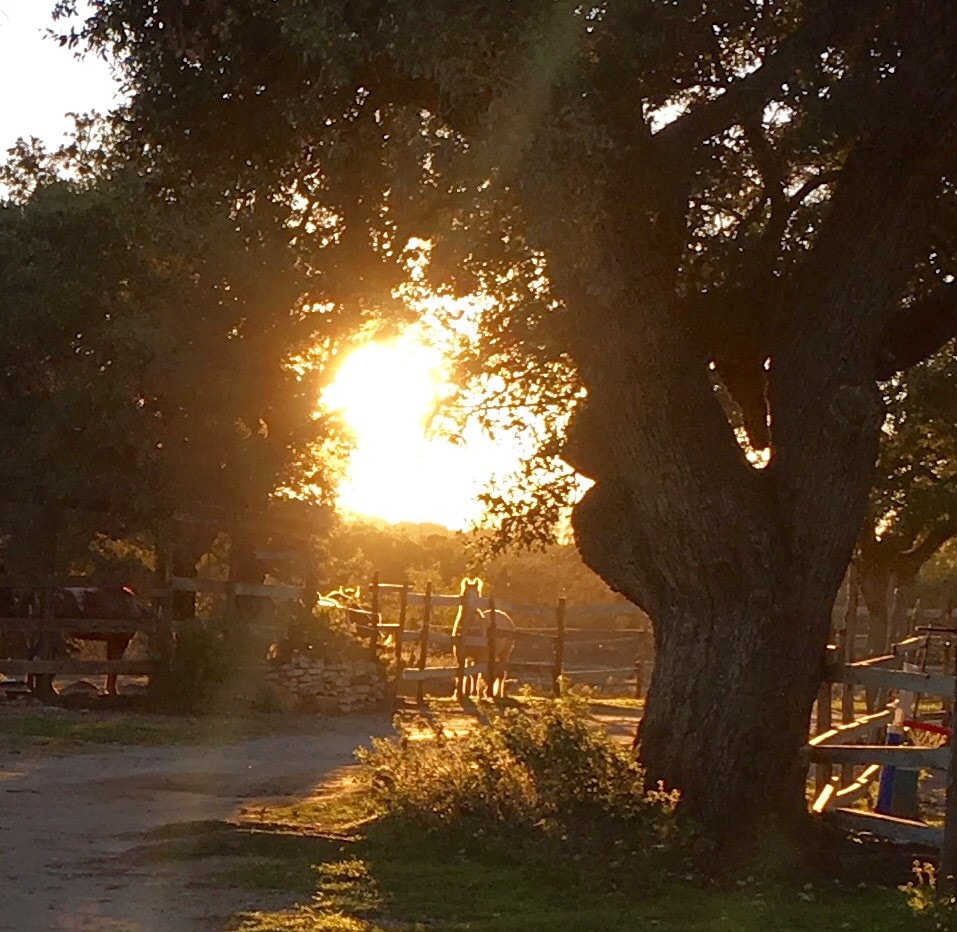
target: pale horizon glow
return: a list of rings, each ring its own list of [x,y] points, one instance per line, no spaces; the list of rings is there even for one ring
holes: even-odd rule
[[[346,513],[379,518],[389,522],[437,523],[453,529],[464,529],[481,515],[481,506],[475,499],[493,477],[512,471],[524,453],[514,438],[491,439],[476,427],[466,427],[458,444],[430,429],[437,403],[450,392],[441,349],[426,345],[414,336],[408,335],[386,342],[373,342],[357,348],[346,358],[322,399],[323,406],[340,414],[356,436],[356,445],[338,495],[338,506]]]

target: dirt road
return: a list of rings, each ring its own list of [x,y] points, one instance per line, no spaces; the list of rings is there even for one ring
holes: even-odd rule
[[[392,731],[388,714],[316,720],[305,732],[194,746],[129,747],[65,754],[0,751],[0,929],[4,932],[40,932],[44,930],[87,930],[99,932],[171,932],[220,929],[230,912],[265,905],[263,893],[218,888],[202,876],[203,864],[174,862],[142,866],[132,855],[150,830],[196,820],[226,818],[256,801],[308,797],[319,784],[353,761],[353,750],[373,736]]]

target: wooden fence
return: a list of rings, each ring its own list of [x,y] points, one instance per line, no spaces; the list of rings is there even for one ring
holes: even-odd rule
[[[207,523],[223,529],[231,538],[226,580],[173,575],[172,546],[157,547],[158,574],[153,588],[138,593],[152,605],[150,616],[137,618],[56,617],[56,592],[71,588],[103,588],[123,585],[128,579],[107,579],[101,574],[94,576],[69,576],[51,571],[58,564],[58,539],[62,513],[47,508],[42,547],[50,573],[0,574],[0,588],[29,595],[35,610],[0,617],[0,635],[20,634],[25,637],[17,656],[3,657],[0,649],[0,672],[7,675],[51,677],[40,687],[47,692],[55,674],[91,675],[106,674],[151,676],[172,645],[176,625],[190,622],[189,618],[174,619],[174,601],[176,593],[204,594],[222,599],[225,617],[236,618],[237,599],[263,599],[275,602],[308,600],[313,605],[318,594],[309,579],[302,585],[261,584],[242,581],[243,563],[238,542],[247,540],[252,533],[266,528],[286,538],[306,540],[310,535],[297,521],[255,512],[231,517],[176,514],[172,525]],[[102,635],[123,634],[131,636],[139,632],[149,637],[150,655],[147,659],[79,659],[63,654],[62,635],[83,639],[102,639]]]
[[[180,626],[191,623],[192,619],[173,620],[172,603],[175,592],[204,594],[224,598],[226,616],[234,615],[237,597],[257,598],[277,602],[302,600],[307,587],[275,584],[249,584],[206,578],[170,577],[164,585],[149,592],[154,601],[154,611],[150,617],[135,619],[53,617],[53,593],[65,587],[88,586],[91,581],[86,577],[41,578],[8,575],[0,577],[0,586],[29,588],[40,594],[41,614],[31,617],[0,617],[0,633],[11,632],[21,633],[35,642],[37,652],[44,656],[0,658],[0,671],[8,675],[84,675],[113,674],[135,676],[154,674],[160,658],[172,642],[174,631]],[[103,634],[119,633],[132,635],[138,632],[150,637],[150,657],[146,659],[80,659],[56,654],[56,640],[51,648],[43,648],[42,635],[67,635],[81,640]]]
[[[577,683],[602,683],[612,678],[620,678],[633,685],[636,695],[643,696],[651,661],[638,658],[640,644],[650,641],[650,632],[637,628],[593,628],[576,626],[575,622],[587,617],[644,617],[640,610],[629,603],[594,605],[569,605],[564,597],[551,607],[486,597],[479,600],[479,608],[506,612],[520,617],[541,619],[546,623],[539,627],[518,627],[508,633],[517,643],[536,646],[549,658],[544,660],[509,660],[508,669],[522,679],[548,683],[554,694],[559,695],[562,679]],[[422,698],[426,682],[460,683],[462,676],[482,675],[494,680],[494,655],[488,661],[468,666],[429,666],[430,649],[451,655],[457,642],[462,648],[487,646],[494,633],[481,637],[452,636],[451,625],[438,629],[435,623],[435,609],[459,608],[461,595],[436,593],[428,583],[423,592],[416,592],[407,584],[380,582],[376,573],[370,588],[369,610],[354,610],[353,614],[360,623],[357,630],[375,642],[388,638],[391,642],[395,660],[397,684],[414,682],[418,698]],[[632,645],[636,659],[623,666],[585,666],[568,664],[568,656],[575,644]],[[382,601],[390,597],[396,600],[394,622],[383,622]],[[412,627],[412,608],[417,610],[417,627]]]
[[[939,644],[939,662],[927,663],[928,652],[936,637],[957,638],[957,631],[947,625],[924,629],[898,643],[887,654],[858,661],[842,660],[836,647],[829,648],[826,678],[816,704],[816,735],[809,740],[806,752],[815,774],[815,796],[812,809],[854,831],[864,831],[899,842],[941,848],[941,877],[953,876],[957,868],[957,759],[957,743],[952,738],[946,746],[930,747],[884,743],[887,726],[906,723],[910,726],[926,724],[941,733],[948,730],[928,715],[922,723],[918,706],[923,696],[941,698],[941,711],[936,714],[953,735],[957,722],[954,717],[956,685],[949,644]],[[847,807],[867,794],[885,766],[907,771],[929,770],[947,773],[944,827],[913,820]],[[857,714],[854,705],[860,690],[864,690],[864,715]],[[834,723],[835,690],[839,691],[841,722]],[[912,708],[905,710],[902,699],[913,697]],[[923,656],[921,665],[910,662]]]
[[[39,610],[34,615],[0,616],[0,634],[20,634],[32,644],[31,656],[0,658],[0,669],[4,674],[51,677],[56,674],[96,675],[101,674],[134,675],[151,675],[155,668],[155,661],[150,659],[79,659],[67,656],[57,656],[61,635],[92,638],[112,634],[125,634],[131,636],[140,631],[155,639],[163,625],[157,616],[142,618],[57,617],[55,613],[55,592],[66,588],[91,586],[89,577],[19,574],[2,574],[0,578],[0,589],[34,593]]]

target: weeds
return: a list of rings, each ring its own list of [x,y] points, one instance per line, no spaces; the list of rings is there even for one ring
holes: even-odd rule
[[[957,930],[957,899],[954,895],[942,892],[939,887],[937,870],[932,863],[915,861],[913,865],[914,880],[902,888],[911,909],[924,920],[928,928],[936,930]]]

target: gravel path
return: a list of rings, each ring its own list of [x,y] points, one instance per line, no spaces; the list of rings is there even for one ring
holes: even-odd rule
[[[306,733],[286,734],[212,745],[110,748],[89,753],[64,753],[0,750],[0,931],[35,932],[42,930],[87,930],[99,932],[171,932],[220,929],[233,911],[265,905],[263,893],[217,888],[202,877],[202,864],[173,862],[143,866],[131,853],[144,842],[144,833],[162,826],[207,819],[223,819],[256,802],[306,798],[353,760],[353,750],[374,735],[386,735],[392,730],[388,714],[318,720]]]

